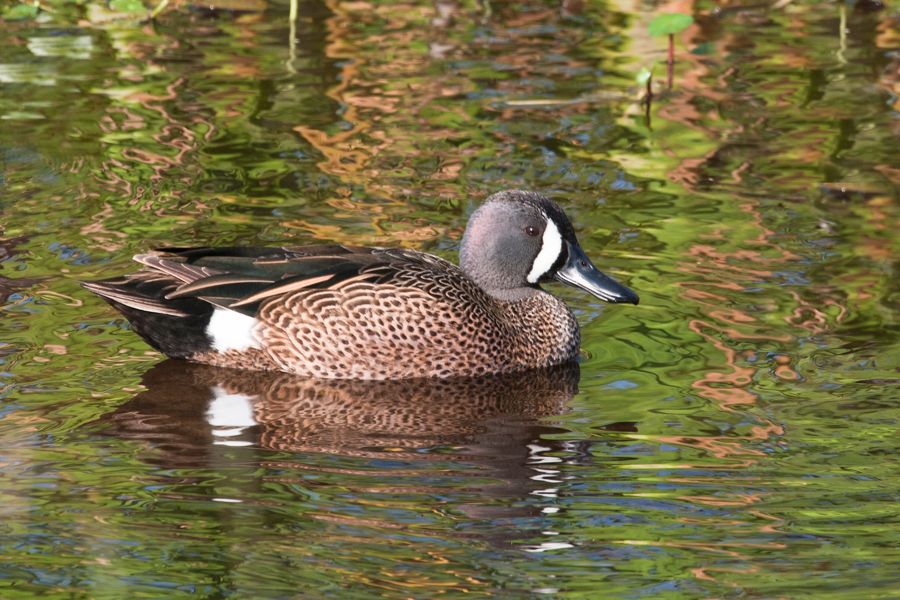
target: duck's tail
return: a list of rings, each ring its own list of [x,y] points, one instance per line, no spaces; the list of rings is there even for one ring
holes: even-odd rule
[[[138,334],[153,347],[168,356],[176,358],[187,358],[197,353],[209,350],[212,344],[206,330],[213,313],[214,306],[199,299],[190,297],[166,298],[183,282],[158,271],[145,269],[122,277],[90,282],[82,282],[83,287],[100,296],[124,315]]]

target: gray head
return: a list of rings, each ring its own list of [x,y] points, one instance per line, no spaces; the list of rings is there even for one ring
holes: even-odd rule
[[[533,192],[512,190],[497,193],[489,197],[470,217],[461,245],[460,266],[476,283],[491,295],[504,300],[520,299],[535,293],[541,283],[557,280],[582,289],[607,302],[625,302],[638,303],[638,297],[634,292],[600,272],[591,262],[580,247],[572,224],[557,204],[544,196]]]

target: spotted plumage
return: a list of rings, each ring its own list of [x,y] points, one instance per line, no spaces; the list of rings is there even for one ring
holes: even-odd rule
[[[166,249],[134,257],[145,269],[121,278],[84,284],[120,310],[143,338],[166,355],[214,365],[259,370],[278,370],[305,376],[334,379],[390,379],[473,376],[517,371],[566,363],[576,356],[579,344],[578,324],[563,302],[540,288],[540,283],[557,279],[584,289],[605,300],[638,302],[634,293],[597,271],[579,247],[571,224],[556,204],[539,194],[514,191],[495,194],[472,215],[461,247],[461,267],[434,256],[411,250],[328,245],[287,248],[228,248]]]

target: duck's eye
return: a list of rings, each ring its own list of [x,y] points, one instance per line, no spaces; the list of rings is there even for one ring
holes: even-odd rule
[[[528,236],[535,237],[539,234],[539,229],[533,226],[526,226],[525,228],[525,232]]]

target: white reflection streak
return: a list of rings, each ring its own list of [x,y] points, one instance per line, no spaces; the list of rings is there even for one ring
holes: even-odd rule
[[[253,416],[252,402],[253,398],[244,394],[230,394],[221,387],[217,386],[211,389],[214,395],[206,412],[206,418],[212,429],[212,435],[216,438],[229,438],[241,435],[246,428],[257,424]],[[223,439],[216,439],[213,444],[229,446],[248,446],[253,444],[248,441]]]
[[[562,483],[562,480],[555,477],[561,473],[557,470],[534,469],[540,473],[530,478],[533,480],[540,481],[546,483]]]
[[[522,549],[527,552],[535,553],[571,548],[575,547],[571,544],[563,542],[544,542],[540,544],[531,546],[524,546]]]
[[[527,447],[529,451],[529,456],[528,461],[530,465],[544,465],[563,462],[561,458],[552,456],[541,456],[540,453],[551,450],[551,448],[542,446],[535,444],[529,444]],[[533,467],[538,474],[531,477],[532,480],[539,481],[543,483],[560,483],[563,481],[559,478],[560,472],[558,469]],[[556,497],[555,492],[558,491],[554,488],[552,491],[552,496],[548,496],[547,491],[535,491],[531,493],[548,497]]]
[[[529,463],[533,465],[545,465],[563,462],[561,458],[552,456],[540,456],[541,453],[552,449],[535,444],[529,444]],[[533,480],[548,483],[562,483],[561,470],[547,467],[542,468],[532,467],[538,473],[530,478]],[[575,545],[565,542],[555,541],[553,542],[545,542],[535,545],[521,546],[525,552],[535,553],[572,548]],[[533,490],[531,494],[547,498],[558,499],[559,488],[554,487],[538,490]],[[541,514],[551,515],[559,512],[559,507],[553,506],[541,507]],[[553,530],[543,530],[541,535],[556,536],[560,533]],[[552,593],[549,588],[544,591],[538,593]]]

